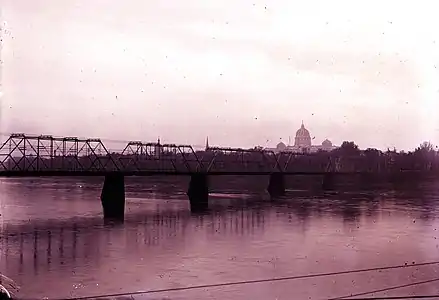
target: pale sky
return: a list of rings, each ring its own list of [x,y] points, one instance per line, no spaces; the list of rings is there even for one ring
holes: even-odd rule
[[[211,144],[231,147],[275,146],[281,139],[285,142],[293,138],[303,119],[317,145],[327,138],[338,145],[345,140],[355,141],[361,147],[412,149],[427,139],[439,145],[439,22],[437,1],[343,0],[304,1],[188,0],[181,1],[119,0],[2,0],[2,59],[0,132],[21,132],[130,140],[155,141],[159,135],[164,142],[177,143],[204,144],[207,135]]]

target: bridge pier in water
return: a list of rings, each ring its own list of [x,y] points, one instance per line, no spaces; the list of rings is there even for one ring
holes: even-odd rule
[[[270,175],[269,182],[267,190],[270,195],[271,196],[275,197],[279,196],[283,196],[285,193],[285,179],[284,174],[280,173],[274,173]]]
[[[125,206],[125,197],[124,174],[119,173],[112,174],[106,175],[101,195],[101,200],[103,209],[104,219],[109,220],[122,221],[124,220]]]
[[[190,203],[191,211],[195,212],[198,211],[204,211],[208,209],[208,202],[209,188],[208,175],[206,174],[196,173],[198,174],[192,174],[191,177],[187,194],[189,198]]]
[[[327,190],[329,191],[334,190],[335,186],[335,182],[334,175],[329,173],[330,174],[326,174],[323,176],[322,185],[323,190]]]

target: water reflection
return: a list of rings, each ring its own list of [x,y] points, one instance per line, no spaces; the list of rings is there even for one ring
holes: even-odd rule
[[[211,211],[200,214],[190,213],[186,199],[159,193],[157,189],[163,190],[159,183],[143,198],[128,198],[125,224],[104,224],[100,213],[99,184],[82,182],[83,187],[62,192],[64,200],[57,196],[70,182],[61,182],[39,184],[29,196],[26,188],[21,194],[16,181],[0,187],[3,197],[0,204],[4,212],[0,235],[0,270],[18,282],[22,287],[21,295],[28,298],[41,297],[64,297],[169,287],[300,274],[434,260],[439,253],[437,240],[439,236],[436,222],[438,199],[437,182],[427,182],[409,188],[391,189],[387,186],[369,189],[339,188],[332,193],[291,190],[285,198],[273,200],[257,195],[237,196],[233,194],[212,196]],[[172,295],[172,299],[212,298],[247,299],[290,299],[292,294],[319,299],[375,287],[381,284],[395,284],[414,279],[413,271],[402,271],[396,274],[375,274],[371,277],[355,277],[355,285],[350,278],[302,283],[279,283],[251,288],[247,287],[199,292]],[[416,271],[416,280],[436,275],[439,269],[432,267]],[[44,287],[47,282],[57,282],[57,287],[49,290]],[[424,292],[439,292],[436,286],[422,288]],[[131,196],[139,197],[140,193],[131,186]],[[38,212],[40,219],[25,220]],[[19,221],[21,207],[23,219]],[[318,293],[314,287],[317,283],[319,287]],[[67,211],[68,218],[62,215]]]
[[[205,215],[193,215],[187,211],[171,211],[145,215],[129,216],[124,225],[105,225],[100,218],[92,220],[88,219],[78,220],[72,222],[42,222],[38,224],[3,226],[1,239],[2,259],[6,264],[6,268],[9,272],[15,268],[21,275],[24,271],[38,275],[40,268],[48,270],[52,267],[67,265],[72,266],[93,264],[98,266],[115,245],[127,255],[143,252],[147,248],[156,247],[170,242],[176,250],[184,240],[185,235],[202,230],[209,235],[250,235],[257,234],[264,230],[265,212],[260,208],[244,209],[216,211]]]

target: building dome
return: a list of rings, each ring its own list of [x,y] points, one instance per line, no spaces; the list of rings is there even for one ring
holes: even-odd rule
[[[310,135],[309,131],[305,128],[303,122],[301,126],[296,132],[296,137],[310,137]]]
[[[278,151],[283,151],[288,147],[282,142],[281,142],[277,144],[276,149]]]
[[[295,146],[298,147],[311,147],[311,137],[309,131],[307,130],[302,121],[302,123],[301,127],[297,130],[295,140]]]
[[[322,146],[325,147],[332,147],[332,142],[330,140],[326,139],[322,142]]]

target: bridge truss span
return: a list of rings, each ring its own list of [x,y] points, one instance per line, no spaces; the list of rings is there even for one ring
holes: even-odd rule
[[[164,144],[159,143],[146,143],[139,141],[129,141],[122,150],[110,152],[101,139],[69,137],[56,137],[49,135],[40,135],[12,134],[0,147],[0,173],[4,175],[48,175],[53,176],[63,173],[70,175],[104,175],[110,172],[122,172],[126,175],[181,174],[206,173],[213,174],[251,174],[332,172],[337,171],[337,163],[331,162],[331,156],[284,152],[276,153],[272,151],[260,149],[249,149],[210,147],[202,151],[196,151],[191,145]]]
[[[119,169],[123,171],[143,171],[184,173],[201,172],[205,170],[203,162],[199,158],[195,150],[189,145],[164,144],[156,143],[145,143],[138,141],[133,141],[128,143],[119,156],[116,153]]]
[[[100,139],[82,139],[75,137],[54,137],[50,135],[41,135],[37,136],[21,134],[13,134],[0,146],[0,168],[9,171],[34,172],[41,171],[88,171],[117,170],[117,167],[105,146]]]
[[[251,173],[281,173],[322,172],[333,172],[337,171],[337,165],[329,155],[325,156],[323,155],[317,156],[312,154],[289,152],[275,152],[270,150],[256,149],[225,148],[217,147],[211,147],[207,149],[205,156],[209,163],[207,168],[208,172],[241,171]]]
[[[279,163],[276,155],[273,151],[269,151],[254,149],[228,148],[222,147],[209,147],[205,153],[205,157],[209,163],[207,168],[208,172],[222,172],[226,171],[237,172],[243,171],[250,172],[282,172],[283,170]]]

